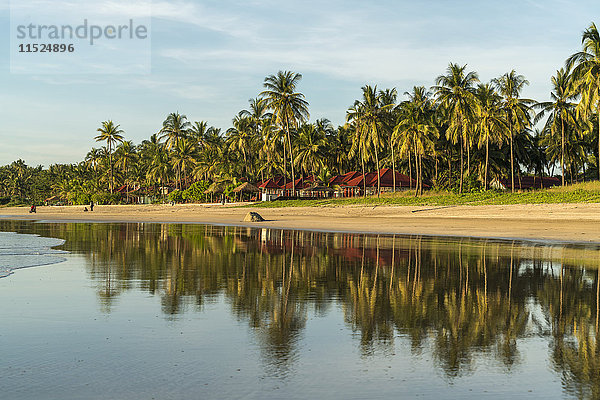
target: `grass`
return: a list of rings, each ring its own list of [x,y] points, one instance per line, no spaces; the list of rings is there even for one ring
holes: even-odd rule
[[[436,191],[425,192],[422,197],[414,197],[414,191],[382,194],[379,199],[375,196],[335,199],[335,198],[319,200],[292,200],[265,202],[252,205],[251,207],[271,208],[278,207],[304,207],[362,205],[433,206],[468,205],[497,205],[520,204],[544,204],[567,203],[600,203],[600,182],[588,182],[572,185],[541,190],[524,191],[515,193],[494,191],[467,193],[460,195],[452,192]]]

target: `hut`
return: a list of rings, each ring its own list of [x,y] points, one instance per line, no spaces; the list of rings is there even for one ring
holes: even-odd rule
[[[214,182],[214,183],[210,185],[208,189],[203,193],[212,195],[211,196],[211,203],[213,200],[213,196],[216,194],[221,194],[225,191],[225,186],[223,182]]]
[[[249,194],[259,193],[260,189],[254,185],[247,182],[245,182],[234,189],[233,188],[233,193],[239,194],[238,195],[241,202],[243,194],[244,193],[251,193]]]

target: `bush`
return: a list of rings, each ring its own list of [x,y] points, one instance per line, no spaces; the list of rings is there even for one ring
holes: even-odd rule
[[[6,205],[11,201],[11,197],[9,196],[5,197],[0,197],[0,205]]]
[[[122,201],[122,195],[119,193],[112,193],[114,194],[103,192],[99,192],[92,195],[90,200],[97,204],[101,205],[118,204]],[[87,204],[86,202],[82,204]]]
[[[189,202],[206,202],[208,196],[204,193],[211,184],[207,181],[200,181],[194,183],[187,189],[182,192],[182,198]]]
[[[172,191],[168,196],[169,201],[177,203],[182,203],[184,199],[183,196],[183,192],[177,189],[176,189]]]

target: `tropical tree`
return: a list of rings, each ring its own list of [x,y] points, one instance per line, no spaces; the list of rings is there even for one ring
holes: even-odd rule
[[[572,55],[567,59],[566,66],[567,70],[572,69],[572,77],[575,89],[581,97],[581,99],[577,107],[577,113],[582,116],[587,116],[590,121],[592,114],[600,115],[600,35],[594,22],[584,32],[582,37],[583,50]],[[600,178],[600,118],[598,118],[598,156],[597,163],[599,180]]]
[[[462,193],[464,174],[464,149],[469,147],[471,133],[478,108],[474,85],[480,81],[476,72],[466,72],[466,65],[461,66],[452,63],[448,66],[446,75],[438,76],[435,82],[436,84],[433,88],[438,102],[441,107],[448,125],[446,132],[447,138],[454,144],[460,143],[460,178],[459,193]]]
[[[112,157],[112,147],[117,143],[122,142],[124,137],[123,135],[124,131],[120,129],[120,125],[115,125],[112,120],[102,122],[102,126],[96,130],[100,134],[94,138],[97,141],[106,141],[108,153],[110,170],[110,192],[113,193],[114,185],[114,177]]]
[[[188,137],[190,132],[191,124],[187,120],[186,116],[176,112],[168,115],[164,122],[162,127],[159,133],[161,134],[160,138],[161,140],[166,139],[167,150],[171,150],[179,141]]]
[[[514,158],[513,139],[516,134],[531,126],[531,117],[530,119],[531,107],[536,101],[525,99],[519,97],[524,87],[529,84],[525,77],[516,73],[514,69],[498,78],[493,79],[492,82],[498,91],[503,97],[503,109],[508,127],[510,142],[511,178],[511,190],[513,193],[515,189],[514,172]]]
[[[367,149],[372,150],[376,165],[377,171],[377,182],[378,186],[377,193],[379,197],[381,187],[380,176],[379,153],[384,144],[384,140],[383,133],[385,128],[384,124],[386,120],[385,112],[392,108],[394,104],[383,104],[382,97],[382,92],[377,92],[377,87],[366,86],[362,87],[363,95],[362,100],[356,100],[354,106],[347,111],[347,120],[354,122],[357,130],[357,134],[355,138],[363,143],[359,145],[363,151]],[[363,153],[363,158],[367,154]],[[364,170],[363,172],[363,181],[364,179]]]
[[[562,187],[565,183],[565,130],[569,128],[576,128],[577,124],[576,117],[576,103],[573,102],[577,96],[573,91],[571,77],[568,72],[561,68],[552,79],[553,89],[551,93],[551,101],[539,103],[535,106],[542,110],[536,115],[535,122],[539,121],[547,112],[549,115],[545,124],[544,129],[551,137],[558,136],[556,132],[560,131],[561,145],[561,154],[560,158],[562,175]]]
[[[507,125],[505,120],[501,111],[501,98],[490,84],[480,84],[477,89],[476,94],[479,105],[477,117],[477,128],[479,135],[478,144],[479,148],[485,146],[485,159],[484,182],[484,188],[488,190],[489,152],[489,147],[490,143],[501,145],[505,139],[505,134]]]
[[[309,117],[308,103],[302,93],[296,91],[296,87],[302,78],[301,74],[288,71],[280,71],[275,75],[271,75],[265,78],[264,83],[265,90],[259,95],[266,100],[268,108],[272,111],[272,120],[284,132],[287,139],[287,151],[289,151],[289,156],[292,178],[292,187],[293,195],[295,195],[295,177],[291,137],[290,132],[290,128],[296,128],[302,123],[306,121]],[[286,148],[284,143],[284,160]]]
[[[319,172],[324,166],[323,160],[325,156],[324,152],[326,143],[324,126],[321,124],[320,128],[312,124],[305,124],[300,127],[296,141],[296,156],[294,160],[295,164],[300,167],[302,171],[308,175],[313,175]]]

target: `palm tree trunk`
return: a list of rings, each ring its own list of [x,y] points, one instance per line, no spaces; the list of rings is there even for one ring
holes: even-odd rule
[[[411,157],[411,153],[409,149],[408,153],[408,157],[409,173],[409,190],[412,190],[412,168]]]
[[[422,166],[422,155],[423,154],[419,155],[419,170],[420,180],[419,178],[420,186],[420,190],[419,190],[421,197],[423,193],[423,185]]]
[[[363,197],[366,197],[366,188],[365,171],[364,158],[361,150],[361,161],[362,171],[363,189]]]
[[[285,191],[286,189],[285,188],[287,185],[287,153],[285,143],[285,137],[283,140],[283,155],[284,173],[284,177],[283,196],[287,195],[286,194]]]
[[[113,170],[112,157],[111,146],[109,142],[109,150],[108,148],[109,154],[110,173],[110,189],[111,195],[113,192],[114,185]]]
[[[416,145],[415,146],[414,150],[415,158],[415,170],[416,178],[415,193],[415,197],[419,196],[418,195],[419,189],[420,176],[419,175],[419,160]]]
[[[460,143],[461,154],[460,167],[460,179],[459,190],[459,194],[462,194],[463,183],[464,165],[464,140],[461,134]]]
[[[395,168],[394,149],[393,143],[391,143],[392,160],[393,178],[393,193],[395,193],[396,189],[396,183]]]
[[[448,185],[449,189],[451,189],[452,183],[452,151],[450,148],[448,152],[449,153],[448,158],[448,165],[449,169],[448,180]]]
[[[512,128],[510,120],[510,114],[509,117],[509,125],[510,145],[511,166],[511,192],[514,193],[514,185],[515,187],[514,180],[514,164],[513,143],[513,139]]]
[[[486,135],[486,158],[485,167],[484,186],[485,190],[488,190],[488,173],[489,153],[489,135]]]
[[[379,151],[375,150],[376,163],[377,171],[377,185],[378,183],[377,195],[378,199],[380,196],[380,174],[381,176],[379,166],[378,152]]]
[[[293,157],[291,141],[289,129],[289,122],[287,116],[286,117],[286,133],[288,141],[289,151],[290,155],[290,159],[292,184],[292,196],[295,196],[296,191],[295,188],[295,175],[294,170]]]
[[[565,171],[564,164],[565,142],[564,129],[564,121],[561,117],[561,160],[562,180],[562,184],[563,188],[565,186],[565,182],[564,171]]]

